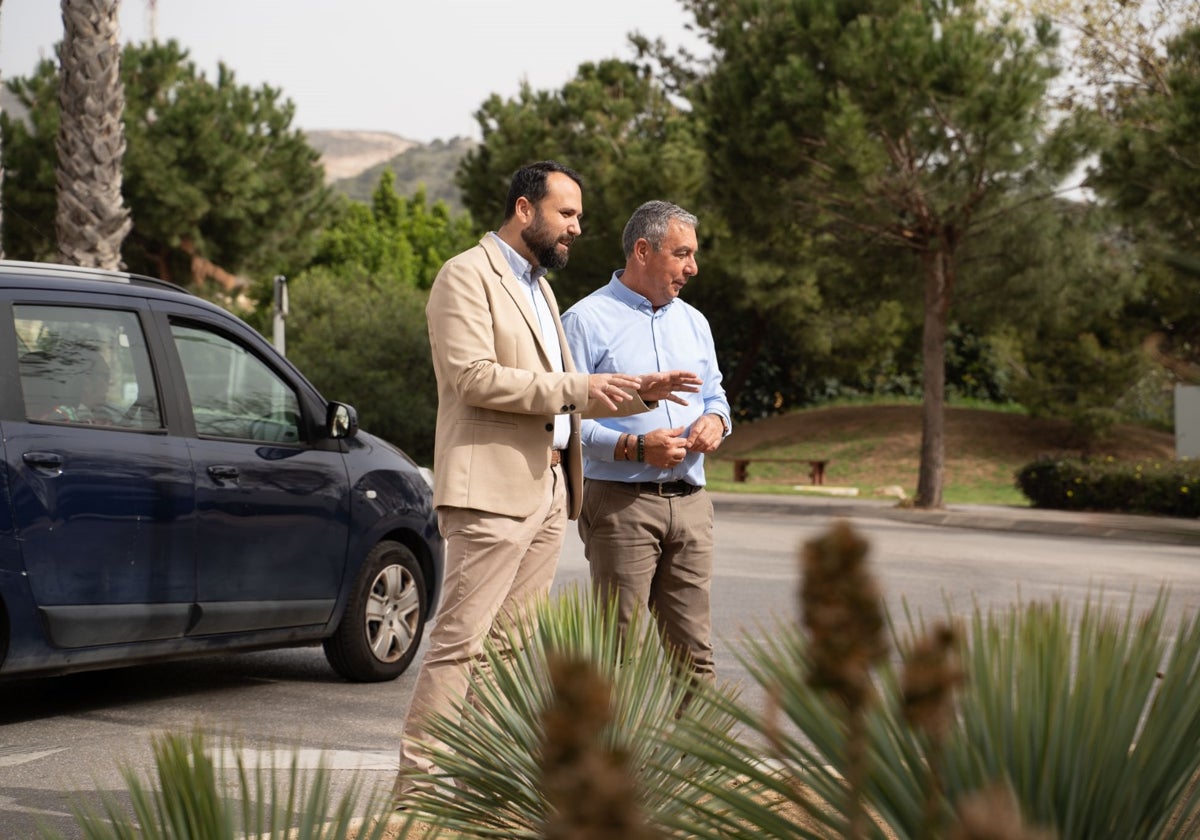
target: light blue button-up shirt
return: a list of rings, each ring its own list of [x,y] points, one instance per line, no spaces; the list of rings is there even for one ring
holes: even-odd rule
[[[705,485],[702,453],[690,453],[673,469],[661,469],[644,462],[614,460],[614,450],[622,433],[645,434],[660,428],[685,427],[682,436],[687,437],[695,420],[707,413],[720,415],[732,429],[730,411],[717,362],[711,330],[705,316],[679,297],[655,311],[649,300],[625,286],[619,278],[623,271],[617,271],[608,284],[589,295],[563,313],[562,322],[576,369],[590,373],[626,373],[634,375],[680,369],[696,373],[703,381],[700,393],[678,393],[689,401],[685,407],[663,399],[653,411],[626,417],[582,421],[582,434],[586,478],[627,482],[661,482],[682,479],[697,485]]]
[[[549,355],[552,368],[557,372],[563,372],[562,350],[551,310],[539,283],[540,279],[547,271],[543,268],[532,268],[531,264],[498,236],[494,231],[490,234],[498,244],[512,272],[526,290],[537,319],[543,343]],[[569,443],[570,427],[569,415],[563,414],[555,415],[552,448],[565,449]]]

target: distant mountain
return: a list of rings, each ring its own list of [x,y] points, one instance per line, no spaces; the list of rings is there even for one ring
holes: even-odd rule
[[[390,133],[382,132],[333,130],[305,131],[305,136],[310,146],[321,154],[321,161],[326,171],[326,182],[330,183],[356,176],[365,170],[418,145],[418,142]]]
[[[457,137],[447,141],[436,140],[428,144],[416,143],[388,158],[380,160],[355,174],[333,182],[332,188],[358,201],[368,202],[384,171],[389,168],[394,172],[397,192],[405,197],[413,194],[423,185],[429,201],[443,200],[456,213],[464,209],[459,189],[454,182],[454,176],[461,159],[479,143],[471,138]]]

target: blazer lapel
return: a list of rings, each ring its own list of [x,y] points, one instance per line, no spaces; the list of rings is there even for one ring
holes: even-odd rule
[[[480,242],[487,254],[493,270],[498,277],[501,286],[511,298],[521,314],[534,340],[540,356],[548,370],[553,370],[548,351],[543,341],[539,324],[528,288],[522,281],[515,277],[507,261],[490,234],[486,234]],[[556,314],[554,318],[560,337],[560,342],[564,348],[561,326]],[[543,295],[546,289],[545,280],[542,278]],[[556,306],[551,305],[552,314],[556,312]],[[552,294],[547,301],[553,301]]]

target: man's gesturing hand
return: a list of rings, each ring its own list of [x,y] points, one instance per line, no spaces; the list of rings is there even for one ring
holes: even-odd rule
[[[631,392],[637,392],[641,385],[641,378],[621,373],[599,373],[589,375],[589,398],[593,400],[599,400],[611,410],[616,410],[618,403],[632,399]]]
[[[687,404],[686,400],[677,396],[672,392],[686,392],[695,393],[699,391],[703,380],[697,375],[683,369],[643,374],[640,377],[642,384],[638,392],[642,399],[647,402],[667,400],[683,405]]]

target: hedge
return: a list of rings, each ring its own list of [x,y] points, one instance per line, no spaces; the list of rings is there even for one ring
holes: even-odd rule
[[[1115,511],[1195,518],[1200,517],[1200,460],[1120,461],[1111,457],[1097,458],[1042,457],[1021,468],[1016,475],[1016,485],[1026,496],[1034,507],[1067,510]]]

